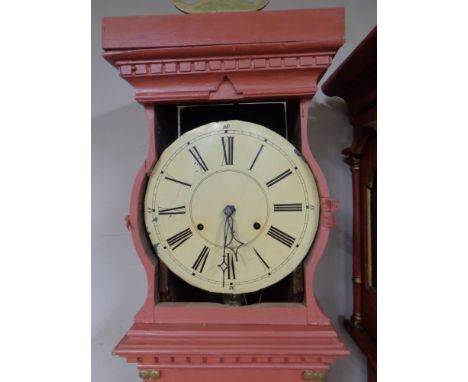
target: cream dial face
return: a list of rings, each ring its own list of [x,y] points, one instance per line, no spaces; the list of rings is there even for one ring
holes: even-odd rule
[[[212,292],[237,294],[252,292],[276,283],[290,273],[298,266],[310,249],[317,230],[319,217],[319,198],[315,180],[308,165],[294,147],[288,141],[265,127],[247,122],[233,120],[211,123],[192,130],[178,138],[163,153],[153,169],[147,187],[144,204],[144,214],[147,231],[156,254],[174,273],[193,286]]]

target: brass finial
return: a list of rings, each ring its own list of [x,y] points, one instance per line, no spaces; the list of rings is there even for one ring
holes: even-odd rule
[[[172,0],[175,6],[184,13],[199,13],[222,12],[230,12],[253,11],[259,10],[263,8],[268,4],[270,0]]]

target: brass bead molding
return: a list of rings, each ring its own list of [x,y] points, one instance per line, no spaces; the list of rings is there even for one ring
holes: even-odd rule
[[[322,371],[318,371],[306,370],[304,373],[304,379],[308,381],[321,382],[322,382],[325,380],[326,372]]]

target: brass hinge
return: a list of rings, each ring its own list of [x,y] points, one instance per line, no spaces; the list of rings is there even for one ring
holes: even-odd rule
[[[327,228],[332,228],[336,226],[336,217],[334,212],[339,208],[339,202],[337,199],[325,198],[321,198],[321,217],[322,225]]]
[[[128,214],[124,219],[125,225],[128,230],[131,231],[132,227],[131,224],[130,217]]]

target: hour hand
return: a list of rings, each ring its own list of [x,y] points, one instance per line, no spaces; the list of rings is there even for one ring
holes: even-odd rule
[[[238,261],[238,253],[239,249],[244,243],[239,240],[235,235],[233,214],[234,214],[236,210],[235,206],[231,205],[228,205],[224,208],[224,212],[226,216],[224,230],[224,249],[223,253],[225,254],[227,248],[231,251],[234,256],[236,261]],[[233,241],[237,242],[237,245],[231,245]]]

